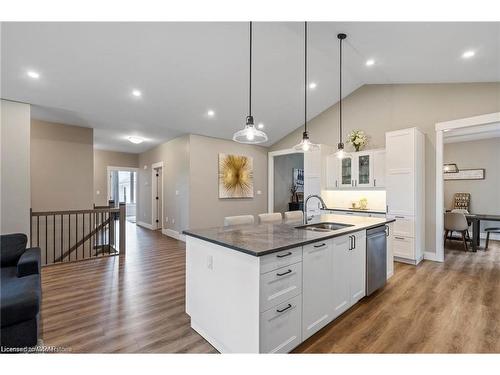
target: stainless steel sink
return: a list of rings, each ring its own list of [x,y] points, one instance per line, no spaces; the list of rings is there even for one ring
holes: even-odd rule
[[[349,224],[330,222],[324,222],[320,223],[315,223],[296,227],[296,229],[301,229],[313,231],[326,232],[333,231],[353,226],[353,225]]]

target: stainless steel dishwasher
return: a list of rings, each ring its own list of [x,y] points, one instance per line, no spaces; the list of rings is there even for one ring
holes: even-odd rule
[[[387,278],[387,251],[386,228],[385,224],[367,230],[366,245],[366,295],[368,296],[385,285]]]

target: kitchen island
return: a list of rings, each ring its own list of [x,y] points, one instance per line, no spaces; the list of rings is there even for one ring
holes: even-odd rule
[[[186,312],[191,318],[191,326],[221,353],[279,353],[288,352],[339,316],[366,295],[366,231],[389,223],[394,220],[382,218],[333,215],[321,215],[316,222],[340,224],[332,230],[310,230],[316,228],[300,228],[301,223],[248,225],[221,227],[184,231],[186,238]]]

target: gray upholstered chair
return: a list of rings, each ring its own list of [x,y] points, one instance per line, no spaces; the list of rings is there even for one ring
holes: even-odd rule
[[[254,216],[252,215],[240,215],[238,216],[229,216],[224,218],[224,226],[240,225],[249,224],[254,224]]]
[[[259,223],[263,224],[266,223],[281,223],[282,221],[282,217],[281,213],[263,213],[265,214],[260,214],[258,215],[259,219]]]
[[[444,218],[444,227],[445,231],[444,240],[445,245],[448,238],[448,234],[454,232],[452,231],[460,232],[464,246],[465,251],[468,251],[467,244],[467,239],[469,238],[468,231],[469,226],[466,218],[463,213],[455,212],[446,212]]]
[[[303,219],[303,212],[301,211],[288,211],[284,213],[284,222],[287,223],[302,223]]]

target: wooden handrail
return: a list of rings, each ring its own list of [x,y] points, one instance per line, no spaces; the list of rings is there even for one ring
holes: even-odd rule
[[[75,210],[54,211],[34,212],[31,213],[32,216],[41,216],[62,215],[74,214],[97,213],[119,213],[121,209],[117,208],[97,208],[97,209]]]

